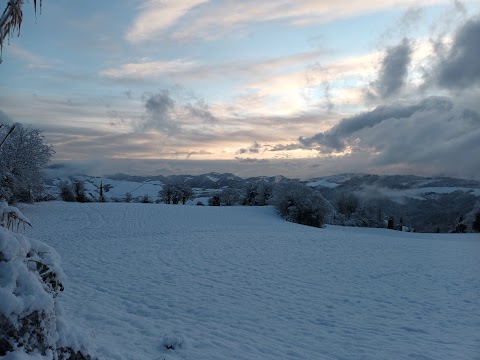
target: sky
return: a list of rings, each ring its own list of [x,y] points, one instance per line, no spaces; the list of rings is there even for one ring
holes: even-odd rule
[[[41,12],[35,14],[32,2],[24,4],[24,19],[20,36],[13,36],[4,47],[0,67],[0,122],[17,122],[43,130],[46,141],[56,149],[52,162],[66,164],[68,169],[93,175],[103,175],[119,172],[142,175],[197,174],[212,172],[230,172],[240,176],[281,175],[297,178],[309,178],[347,172],[480,178],[480,5],[479,1],[411,0],[277,0],[273,1],[181,0],[143,0],[65,1],[43,0]]]

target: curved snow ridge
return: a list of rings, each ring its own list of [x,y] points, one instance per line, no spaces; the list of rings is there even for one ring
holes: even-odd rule
[[[108,359],[294,359],[473,359],[480,351],[477,334],[480,330],[480,279],[480,242],[476,234],[459,235],[415,234],[383,230],[334,227],[320,229],[289,223],[279,218],[271,207],[202,207],[174,205],[104,203],[86,204],[53,202],[28,206],[25,211],[34,225],[31,235],[55,247],[62,257],[63,268],[69,277],[62,299],[71,321],[95,335],[98,355]]]

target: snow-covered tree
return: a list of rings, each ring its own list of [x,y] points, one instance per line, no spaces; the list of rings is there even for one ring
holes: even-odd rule
[[[0,150],[0,196],[9,201],[24,201],[33,200],[41,196],[45,189],[43,179],[43,175],[42,171],[49,161],[54,152],[52,146],[46,144],[43,134],[40,130],[29,128],[25,128],[19,124],[15,124],[15,129],[6,140]],[[10,129],[3,126],[0,130],[0,138],[3,138]]]
[[[254,206],[257,205],[258,189],[258,184],[255,182],[250,182],[245,185],[244,192],[243,206],[244,205]]]
[[[264,182],[266,181],[262,181],[258,184],[257,191],[257,195],[255,201],[259,206],[264,206],[268,204],[269,200],[272,196],[274,186],[272,183]]]
[[[71,184],[66,180],[62,181],[58,184],[58,185],[60,192],[60,196],[61,200],[68,202],[73,202],[75,201],[75,197]]]
[[[273,189],[273,185],[269,183],[262,180],[263,181],[250,182],[245,185],[244,192],[243,205],[256,206],[262,206],[267,205],[268,201],[272,195]]]
[[[280,215],[289,221],[301,224],[318,227],[322,227],[331,210],[331,206],[325,198],[318,192],[307,186],[297,182],[293,182],[278,183],[274,188],[271,202],[275,207]]]
[[[125,202],[129,203],[133,200],[133,196],[130,192],[126,192],[125,195]]]
[[[240,201],[240,196],[239,192],[235,189],[230,188],[226,188],[219,194],[218,195],[220,200],[220,204],[223,206],[232,206],[237,205]]]
[[[353,193],[348,193],[344,192],[339,195],[336,202],[336,205],[338,212],[346,216],[348,220],[352,214],[357,210],[359,204],[359,200],[358,199]]]
[[[221,199],[219,194],[214,194],[209,198],[208,203],[209,206],[220,206],[221,204]]]
[[[87,202],[87,197],[85,193],[85,182],[79,179],[75,179],[73,182],[72,186],[76,202],[83,202],[81,203]]]
[[[478,200],[477,200],[473,207],[463,218],[461,222],[461,224],[465,225],[465,230],[469,232],[471,231],[476,232],[480,232],[480,199]]]
[[[144,196],[140,198],[140,202],[143,203],[151,203],[153,202],[149,195],[148,194],[144,194],[146,195],[142,195]]]
[[[184,183],[177,183],[169,183],[164,185],[162,190],[158,194],[160,201],[166,204],[177,204],[181,201],[184,206],[186,201],[192,198],[194,194],[192,188],[188,184]]]

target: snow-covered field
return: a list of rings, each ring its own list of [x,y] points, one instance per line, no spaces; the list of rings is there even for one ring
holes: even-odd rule
[[[333,227],[318,229],[289,223],[277,217],[272,207],[206,207],[140,204],[91,203],[87,204],[52,202],[25,206],[23,210],[34,226],[26,234],[52,245],[60,253],[68,280],[61,298],[69,321],[92,337],[94,353],[105,359],[448,359],[480,359],[480,237],[476,234],[413,234],[385,230]],[[180,345],[173,349],[164,348],[166,343]]]

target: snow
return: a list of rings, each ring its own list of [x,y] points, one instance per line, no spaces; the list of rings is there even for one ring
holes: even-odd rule
[[[306,184],[307,186],[314,187],[323,186],[321,187],[333,188],[337,187],[341,184],[334,183],[327,180],[329,179],[321,179],[319,180],[313,181]]]
[[[63,288],[62,282],[66,279],[60,265],[60,257],[56,251],[45,243],[33,239],[29,239],[24,235],[11,231],[6,227],[0,225],[0,351],[2,356],[7,351],[6,359],[35,359],[42,358],[41,354],[45,354],[45,359],[52,359],[58,348],[69,348],[73,351],[88,349],[88,340],[83,336],[77,337],[75,330],[69,327],[63,319],[63,309],[61,304],[56,301],[56,296]],[[0,215],[13,213],[19,219],[26,219],[18,209],[0,202]]]
[[[94,337],[93,352],[105,359],[465,359],[476,359],[480,353],[480,277],[480,237],[476,234],[419,234],[376,229],[349,228],[329,226],[325,229],[312,228],[287,222],[279,218],[271,207],[214,207],[111,203],[93,203],[87,204],[52,202],[25,206],[24,211],[32,222],[33,229],[26,229],[26,234],[54,247],[62,257],[63,269],[68,277],[60,299],[64,306],[66,320]]]
[[[1,226],[6,227],[8,227],[9,223],[9,217],[12,218],[11,221],[15,221],[15,223],[19,221],[19,220],[24,222],[25,223],[30,224],[30,223],[29,219],[22,214],[17,208],[13,206],[9,206],[7,202],[4,200],[0,200],[0,212],[1,216],[0,221]],[[0,249],[1,251],[1,246]]]
[[[207,175],[206,177],[213,182],[217,182],[219,179],[218,177],[214,177],[210,175]]]
[[[131,193],[134,198],[142,197],[146,194],[153,200],[157,199],[159,191],[163,189],[163,184],[159,181],[153,181],[137,182],[121,180],[117,180],[106,178],[98,178],[87,176],[77,176],[74,178],[84,181],[86,194],[92,194],[96,200],[99,196],[99,190],[100,182],[101,180],[104,188],[104,196],[108,199],[124,199],[127,192]],[[51,194],[58,197],[60,191],[58,186],[61,181],[69,180],[67,178],[58,178],[53,181],[53,185],[48,187]]]

